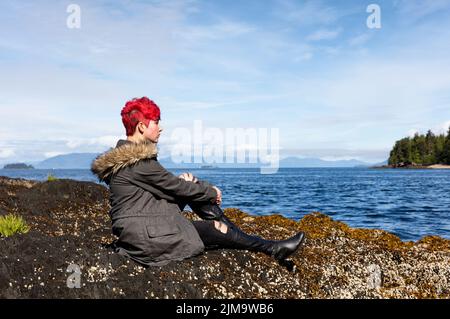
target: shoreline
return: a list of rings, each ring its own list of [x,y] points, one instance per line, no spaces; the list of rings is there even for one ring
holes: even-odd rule
[[[391,165],[373,166],[369,168],[376,169],[446,169],[450,169],[450,165],[442,164],[435,164],[431,165],[424,166],[420,165],[415,165],[395,166]]]
[[[450,165],[438,164],[433,164],[435,165],[430,165],[429,168],[432,169],[450,169]]]

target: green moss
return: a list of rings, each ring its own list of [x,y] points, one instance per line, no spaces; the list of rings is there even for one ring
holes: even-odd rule
[[[58,179],[56,177],[51,174],[48,174],[47,181],[50,182],[55,181]]]
[[[0,235],[4,237],[8,237],[17,233],[22,234],[27,233],[30,229],[30,228],[22,218],[22,217],[10,214],[5,216],[0,216]]]

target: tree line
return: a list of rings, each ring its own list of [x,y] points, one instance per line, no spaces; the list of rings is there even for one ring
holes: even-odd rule
[[[388,164],[393,166],[416,165],[450,164],[450,126],[447,135],[444,134],[436,135],[429,129],[426,135],[416,133],[413,138],[407,137],[397,141],[390,153]]]

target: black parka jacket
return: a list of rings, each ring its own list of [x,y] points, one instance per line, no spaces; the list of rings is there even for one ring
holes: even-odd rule
[[[126,140],[119,140],[116,147],[97,157],[92,164],[91,171],[103,181],[109,185],[111,209],[109,213],[112,221],[112,233],[119,237],[115,245],[118,253],[125,255],[142,264],[150,266],[160,266],[174,260],[180,260],[199,254],[204,251],[204,246],[197,232],[192,223],[180,214],[185,203],[209,201],[214,204],[217,194],[211,185],[204,181],[196,183],[183,180],[169,172],[157,162],[157,149],[155,143],[146,142],[137,144]]]

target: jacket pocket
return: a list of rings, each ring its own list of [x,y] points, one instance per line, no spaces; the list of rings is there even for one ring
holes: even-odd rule
[[[145,226],[147,237],[145,250],[149,257],[154,261],[159,261],[169,259],[171,259],[178,254],[179,248],[183,241],[183,233],[178,224],[173,216],[160,215],[150,217],[147,222],[148,222]]]
[[[149,237],[152,238],[159,237],[168,236],[176,234],[180,232],[178,225],[173,222],[173,220],[161,218],[157,218],[156,220],[153,220],[151,224],[147,225],[147,232]]]

